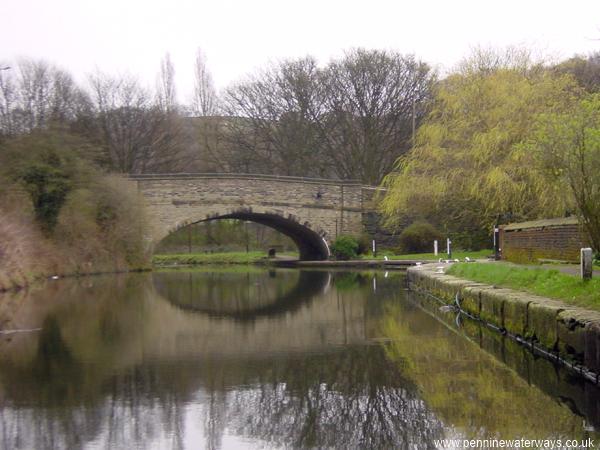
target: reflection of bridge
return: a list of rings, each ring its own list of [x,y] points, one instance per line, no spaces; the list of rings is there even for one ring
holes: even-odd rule
[[[375,188],[361,186],[359,182],[262,175],[228,174],[167,174],[163,175],[135,175],[129,176],[145,199],[154,228],[156,242],[175,230],[195,222],[228,218],[253,221],[273,228],[290,237],[298,246],[302,260],[322,260],[329,256],[328,244],[339,234],[360,234],[363,230],[363,214],[372,210],[371,201]]]
[[[325,294],[331,282],[331,273],[324,271],[292,271],[272,270],[267,277],[264,273],[252,274],[248,273],[248,278],[239,277],[239,273],[233,273],[233,277],[226,276],[231,274],[215,272],[157,272],[152,274],[154,286],[158,293],[174,305],[186,311],[203,314],[213,318],[232,319],[239,322],[252,321],[262,318],[272,318],[294,312],[311,301],[313,297]],[[287,289],[282,289],[282,284],[287,284]]]

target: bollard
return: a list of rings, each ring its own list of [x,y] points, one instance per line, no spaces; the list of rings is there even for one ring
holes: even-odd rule
[[[434,240],[434,255],[437,256],[438,254],[438,241],[436,240]]]
[[[448,237],[447,240],[447,257],[449,260],[452,259],[451,242],[451,241]]]
[[[585,281],[592,279],[593,269],[593,253],[591,248],[581,248],[580,256],[581,278]]]

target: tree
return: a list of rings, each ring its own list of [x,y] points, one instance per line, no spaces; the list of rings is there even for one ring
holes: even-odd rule
[[[220,109],[220,102],[214,86],[212,76],[208,68],[205,56],[201,49],[197,49],[194,68],[194,91],[191,103],[191,113],[194,118],[192,122],[193,129],[194,143],[198,146],[197,151],[199,162],[202,170],[226,172],[230,171],[229,166],[230,158],[226,150],[223,132],[225,125],[225,120],[218,116]]]
[[[531,131],[531,124],[541,112],[567,110],[579,90],[570,77],[558,77],[546,71],[508,69],[462,74],[453,74],[441,83],[436,94],[433,108],[419,131],[415,148],[397,162],[395,169],[385,180],[388,191],[381,207],[391,223],[406,215],[420,216],[448,231],[470,230],[486,232],[501,213],[511,213],[515,220],[532,218],[548,215],[561,215],[569,208],[568,200],[560,186],[550,183],[536,167],[534,155],[520,144],[528,139]]]
[[[175,82],[174,78],[175,74],[175,70],[170,57],[170,53],[166,53],[161,63],[160,71],[157,84],[158,98],[158,103],[163,112],[167,114],[175,112],[177,107]]]
[[[560,63],[553,68],[558,74],[568,74],[572,75],[583,89],[590,93],[596,93],[600,91],[600,52],[595,52],[586,57],[578,55]]]
[[[89,160],[94,155],[95,149],[90,144],[80,137],[65,132],[61,129],[51,129],[49,130],[37,130],[31,133],[13,138],[3,143],[1,147],[0,158],[0,179],[19,183],[30,196],[36,221],[41,228],[46,234],[50,234],[56,225],[59,214],[68,194],[72,191],[77,184],[89,178],[93,171],[85,160]]]
[[[152,96],[147,90],[143,89],[135,78],[125,76],[112,77],[99,73],[90,76],[94,109],[94,117],[85,133],[93,137],[105,149],[106,161],[111,170],[123,173],[170,172],[184,170],[189,158],[183,145],[179,117],[175,111],[165,111],[153,101]]]
[[[239,84],[232,87],[226,91],[224,101],[224,111],[230,118],[226,133],[235,161],[232,161],[234,170],[249,172],[276,173],[286,175],[322,175],[328,163],[320,158],[320,136],[314,120],[320,102],[318,85],[319,73],[316,62],[312,57],[301,59],[281,62]]]
[[[31,132],[32,130],[48,128],[52,124],[60,123],[67,124],[73,121],[84,111],[88,108],[89,101],[85,92],[78,87],[69,73],[42,60],[21,59],[16,66],[9,71],[0,71],[0,134],[7,136]]]
[[[211,73],[208,69],[205,56],[201,49],[198,49],[196,54],[194,70],[194,92],[192,100],[192,113],[196,116],[203,117],[216,115],[218,108],[218,100]]]
[[[229,135],[238,162],[248,160],[247,169],[291,175],[315,176],[359,179],[366,183],[375,184],[391,169],[396,158],[410,148],[414,129],[424,115],[435,76],[427,65],[412,57],[390,52],[357,49],[347,53],[344,57],[330,62],[325,68],[319,68],[315,60],[311,57],[279,63],[228,90],[225,97],[226,113],[237,118],[232,124]]]
[[[570,110],[543,114],[538,117],[535,127],[535,133],[528,145],[535,152],[550,183],[567,187],[575,202],[581,222],[590,236],[592,246],[596,251],[600,251],[600,94],[592,94],[582,100]]]
[[[395,160],[412,146],[413,125],[417,125],[425,114],[435,76],[429,67],[412,56],[404,56],[394,52],[358,49],[349,52],[342,58],[331,62],[324,71],[323,82],[324,112],[316,117],[320,132],[323,137],[326,154],[340,179],[357,179],[369,184],[378,184],[384,175],[392,169]]]

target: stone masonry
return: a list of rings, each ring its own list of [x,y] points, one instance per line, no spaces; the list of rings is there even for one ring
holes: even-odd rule
[[[134,183],[144,199],[153,227],[153,239],[156,243],[175,230],[195,222],[219,218],[238,218],[244,220],[254,220],[273,227],[286,234],[297,233],[299,229],[310,231],[306,236],[318,236],[330,244],[340,234],[360,235],[364,231],[362,214],[374,208],[370,193],[367,200],[362,199],[368,193],[359,182],[262,175],[228,174],[169,174],[165,175],[132,175],[129,179]]]

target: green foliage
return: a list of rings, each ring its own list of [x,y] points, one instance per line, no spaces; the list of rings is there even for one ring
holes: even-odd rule
[[[163,266],[186,265],[219,264],[245,264],[268,263],[265,252],[259,252],[255,251],[252,252],[201,253],[181,254],[162,254],[153,256],[153,264]]]
[[[359,244],[357,239],[351,236],[345,235],[339,235],[331,246],[331,251],[334,257],[338,260],[349,260],[357,257],[358,255]]]
[[[548,184],[564,187],[574,200],[582,223],[590,236],[592,245],[596,251],[600,250],[600,94],[592,94],[584,98],[567,111],[553,111],[538,115],[534,127],[535,131],[530,141],[522,147],[535,155],[544,171]]]
[[[430,251],[433,247],[433,241],[438,240],[441,249],[443,245],[443,234],[433,226],[427,222],[420,221],[418,222],[414,222],[403,230],[399,237],[400,248],[400,252],[408,252],[417,253]]]
[[[357,239],[358,245],[357,254],[360,255],[366,255],[370,253],[372,249],[372,238],[367,234],[363,234]]]
[[[484,72],[470,71],[464,74],[453,74],[440,83],[431,112],[418,132],[416,145],[407,156],[398,160],[394,171],[386,179],[384,183],[388,190],[382,204],[382,210],[392,224],[409,215],[423,217],[451,233],[468,229],[489,230],[499,214],[510,212],[515,220],[548,216],[562,215],[569,206],[569,199],[560,185],[550,184],[539,170],[535,170],[536,158],[520,145],[531,136],[531,124],[541,112],[567,110],[577,96],[578,88],[570,77],[559,77],[543,70],[507,69],[495,68]]]
[[[335,274],[334,283],[336,290],[340,292],[349,291],[353,291],[359,288],[361,283],[361,274],[354,272],[346,272],[344,273]]]
[[[247,246],[250,251],[258,250],[266,252],[270,248],[275,248],[278,253],[285,251],[296,251],[297,247],[289,237],[269,227],[253,222],[249,223],[241,220],[231,219],[223,219],[219,220],[208,221],[191,224],[172,233],[163,239],[156,248],[156,253],[186,253],[193,252],[200,253],[208,251],[213,252],[234,252],[245,251]]]
[[[29,195],[33,205],[36,220],[45,233],[49,235],[55,227],[60,211],[74,185],[89,179],[93,170],[92,165],[85,160],[92,153],[91,146],[82,139],[71,135],[61,129],[52,129],[43,131],[37,131],[30,134],[3,141],[0,156],[0,175],[5,179],[20,183]]]
[[[459,277],[479,282],[526,291],[542,296],[560,299],[566,303],[589,307],[600,310],[600,279],[595,278],[587,282],[582,281],[580,277],[561,273],[557,270],[525,267],[507,263],[461,263],[450,266],[446,273]]]
[[[600,91],[600,52],[595,52],[587,57],[575,56],[556,65],[554,69],[557,73],[564,74],[571,74],[580,86],[588,92],[592,93]]]
[[[46,161],[34,162],[23,168],[19,176],[23,183],[32,200],[36,219],[46,233],[51,232],[56,224],[59,213],[72,186],[72,182],[61,166],[59,158],[54,157]]]
[[[17,191],[27,193],[32,202],[11,203],[10,209],[16,214],[26,215],[30,209],[37,225],[46,234],[43,242],[37,236],[35,246],[49,248],[43,258],[47,263],[39,270],[50,270],[54,273],[85,273],[146,267],[149,256],[148,233],[144,225],[144,218],[137,192],[126,180],[104,174],[93,163],[94,147],[83,139],[60,129],[49,129],[2,141],[0,156],[0,178],[7,186],[20,187]]]

